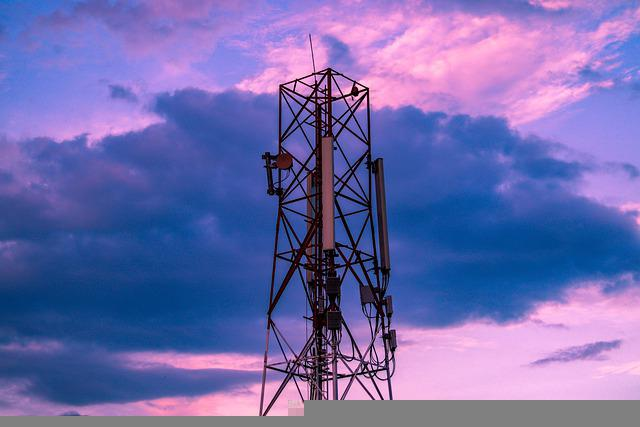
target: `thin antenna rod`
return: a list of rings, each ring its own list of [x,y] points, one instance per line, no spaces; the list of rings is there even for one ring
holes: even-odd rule
[[[314,55],[312,40],[311,34],[309,32],[309,40],[310,44],[311,54],[313,69],[314,74],[316,73],[316,69]]]

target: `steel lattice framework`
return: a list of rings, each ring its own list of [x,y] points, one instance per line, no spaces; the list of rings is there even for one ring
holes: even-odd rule
[[[269,301],[260,408],[260,415],[267,415],[286,389],[302,400],[343,399],[357,395],[375,400],[392,399],[391,377],[395,368],[396,331],[390,329],[392,313],[391,299],[387,294],[389,268],[380,267],[372,207],[372,181],[377,163],[371,159],[369,88],[332,69],[328,68],[280,85],[279,90],[279,142],[277,155],[264,154],[269,182],[269,194],[278,195],[278,209]],[[335,242],[327,242],[327,231],[335,235]],[[328,137],[330,152],[321,147]],[[333,198],[327,190],[326,182],[333,187]],[[333,230],[326,230],[330,218]],[[327,171],[330,159],[333,173]]]

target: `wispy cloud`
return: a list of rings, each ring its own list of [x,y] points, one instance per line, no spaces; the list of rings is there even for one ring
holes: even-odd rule
[[[585,360],[602,360],[605,358],[602,354],[620,348],[622,344],[622,340],[618,339],[617,340],[607,341],[599,341],[578,346],[574,346],[562,349],[559,350],[543,358],[534,361],[530,363],[530,366],[542,366],[554,363],[564,363]]]

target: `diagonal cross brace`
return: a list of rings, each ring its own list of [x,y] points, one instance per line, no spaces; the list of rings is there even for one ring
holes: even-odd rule
[[[291,265],[269,307],[268,311],[268,315],[271,315],[288,284],[293,275],[294,274],[301,259],[305,254],[315,234],[317,227],[317,220],[314,220],[309,228],[300,248],[291,263]]]

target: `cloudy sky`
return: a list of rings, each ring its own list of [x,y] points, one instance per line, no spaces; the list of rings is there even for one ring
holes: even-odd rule
[[[400,399],[640,399],[640,3],[635,0],[471,0],[302,2],[298,1],[142,0],[27,1],[5,0],[0,7],[0,414],[257,414],[275,205],[266,196],[259,154],[277,147],[277,84],[311,72],[307,33],[313,33],[318,67],[331,66],[371,87],[374,152],[385,158],[394,266],[392,282],[400,344],[394,389]]]

